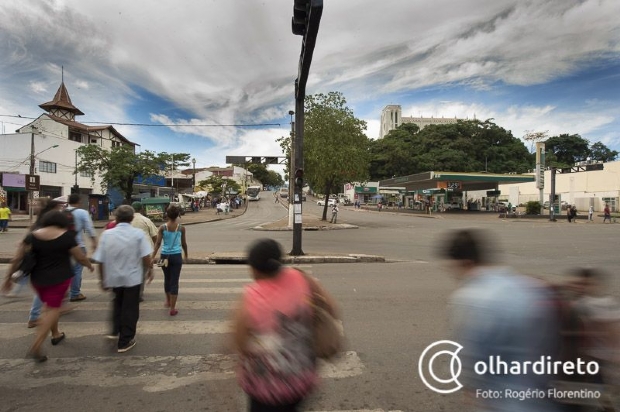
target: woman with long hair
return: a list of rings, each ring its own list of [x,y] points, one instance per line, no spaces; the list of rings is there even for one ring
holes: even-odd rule
[[[185,259],[188,259],[188,252],[185,227],[180,224],[180,209],[175,206],[171,206],[166,210],[167,222],[159,227],[157,238],[152,256],[153,260],[157,262],[156,256],[160,246],[162,249],[159,261],[164,274],[165,308],[169,308],[170,317],[179,314],[176,308],[179,286],[179,280],[183,263],[182,251]]]
[[[62,212],[53,210],[43,215],[40,222],[40,227],[34,230],[23,241],[9,267],[9,271],[2,288],[4,290],[9,288],[11,283],[10,274],[14,273],[29,246],[36,257],[36,263],[30,275],[31,283],[40,299],[45,305],[45,309],[38,326],[36,337],[27,355],[39,362],[47,361],[47,356],[42,354],[41,347],[47,336],[51,331],[51,343],[55,346],[65,339],[65,334],[59,331],[58,322],[62,301],[70,285],[73,274],[71,267],[71,256],[93,272],[93,265],[76,243],[74,233],[67,230],[69,226],[69,220]]]

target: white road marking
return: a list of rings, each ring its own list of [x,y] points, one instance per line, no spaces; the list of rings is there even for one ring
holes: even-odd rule
[[[237,306],[235,301],[191,301],[179,300],[179,310],[229,310]],[[73,308],[72,311],[79,311],[83,312],[94,311],[111,311],[111,303],[112,295],[110,295],[110,302],[95,302],[87,300],[77,303],[68,303],[67,306]],[[26,300],[20,299],[0,306],[0,312],[29,312],[32,300],[29,296]],[[149,294],[146,295],[147,301],[140,303],[140,310],[155,310],[164,311],[163,303],[164,301],[162,291],[162,298],[157,301],[153,301]]]
[[[31,359],[0,359],[0,388],[28,389],[61,383],[65,385],[108,387],[142,385],[145,392],[161,392],[204,381],[230,379],[234,379],[235,357],[230,355],[212,354],[201,356],[133,356],[125,354],[120,354],[116,356],[68,358],[51,358],[43,364],[34,363]],[[320,362],[319,366],[320,376],[325,379],[351,377],[359,376],[366,369],[355,351],[344,352],[334,363]]]

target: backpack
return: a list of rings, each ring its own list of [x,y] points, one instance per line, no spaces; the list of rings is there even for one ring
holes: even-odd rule
[[[67,219],[68,219],[69,223],[67,230],[72,232],[75,234],[77,234],[75,222],[75,218],[72,212],[76,209],[74,208],[70,209],[64,208],[63,213]]]

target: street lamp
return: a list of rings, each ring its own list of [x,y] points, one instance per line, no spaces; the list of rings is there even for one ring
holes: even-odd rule
[[[196,167],[195,169],[196,159],[194,158],[192,158],[193,170],[192,188],[192,193],[194,193],[196,185]]]

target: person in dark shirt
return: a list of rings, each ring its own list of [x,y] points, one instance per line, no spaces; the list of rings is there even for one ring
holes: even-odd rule
[[[50,332],[52,336],[51,341],[52,345],[57,345],[65,338],[65,334],[60,332],[58,328],[58,323],[62,301],[71,283],[73,275],[70,258],[72,257],[92,271],[94,270],[93,265],[76,242],[74,234],[67,231],[69,224],[67,217],[60,211],[50,211],[42,217],[39,228],[31,232],[20,245],[16,255],[9,268],[7,277],[3,285],[3,290],[10,287],[10,274],[15,272],[29,246],[36,256],[36,264],[30,276],[32,285],[40,299],[45,305],[45,311],[39,324],[35,339],[27,355],[39,362],[44,362],[48,358],[41,353],[41,346]]]

